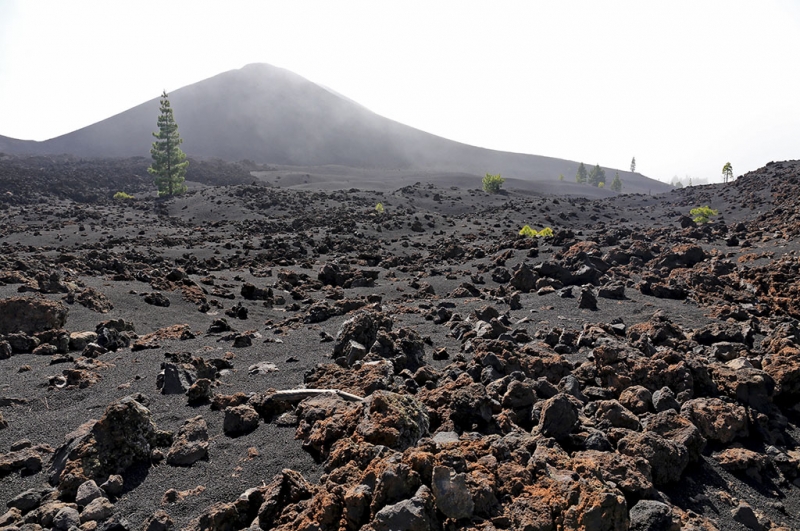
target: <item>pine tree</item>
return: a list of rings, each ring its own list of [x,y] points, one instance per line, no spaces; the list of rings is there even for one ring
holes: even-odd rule
[[[635,172],[636,166],[636,161],[635,157],[633,157],[630,166],[630,172],[633,173]]]
[[[576,176],[576,182],[580,184],[585,184],[587,181],[587,172],[585,167],[583,163],[581,162],[578,169]]]
[[[728,183],[729,181],[733,179],[733,173],[732,166],[730,162],[728,162],[723,166],[722,173],[724,183]]]
[[[158,196],[169,196],[178,195],[186,192],[185,177],[187,167],[189,163],[186,159],[186,154],[179,148],[182,143],[166,91],[161,95],[160,108],[160,114],[157,121],[159,131],[152,134],[157,140],[152,144],[151,153],[153,162],[148,169],[148,173],[155,176],[155,182],[158,188]]]
[[[604,170],[597,164],[591,171],[588,177],[588,183],[593,186],[599,186],[599,182],[605,182],[606,178]]]
[[[619,173],[615,171],[615,177],[610,186],[612,190],[617,192],[621,192],[622,186],[622,181],[620,180]]]

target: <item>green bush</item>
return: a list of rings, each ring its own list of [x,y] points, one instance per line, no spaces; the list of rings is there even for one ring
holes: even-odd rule
[[[520,231],[519,234],[528,238],[535,237],[552,237],[554,233],[551,228],[547,227],[543,228],[542,230],[537,232],[536,230],[531,228],[529,225],[525,225]]]
[[[114,200],[130,200],[134,199],[134,196],[133,196],[121,191],[120,191],[116,193],[115,193],[113,197]]]
[[[499,174],[493,175],[487,173],[482,182],[483,188],[484,191],[491,194],[498,194],[505,180]]]
[[[696,207],[689,212],[694,222],[702,224],[708,222],[710,217],[718,215],[719,211],[711,209],[709,206]]]
[[[383,214],[385,211],[385,209],[382,203],[380,202],[376,204],[375,209],[378,214]]]

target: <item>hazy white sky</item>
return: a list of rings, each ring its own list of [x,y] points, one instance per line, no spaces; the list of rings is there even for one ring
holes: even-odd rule
[[[0,0],[0,135],[41,141],[83,127],[182,86],[258,61],[283,67],[331,88],[386,117],[441,136],[482,147],[544,155],[626,169],[635,155],[639,172],[665,181],[672,178],[717,179],[725,162],[731,161],[736,176],[772,161],[800,158],[800,2],[792,0],[546,1],[268,1],[178,1]]]

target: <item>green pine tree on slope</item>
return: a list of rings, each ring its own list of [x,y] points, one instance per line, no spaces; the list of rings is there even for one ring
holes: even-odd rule
[[[158,188],[158,196],[170,196],[182,194],[187,190],[185,183],[186,170],[189,163],[186,159],[186,154],[179,148],[182,143],[166,91],[161,95],[160,112],[157,122],[159,131],[152,134],[157,140],[152,144],[151,153],[153,162],[148,169],[149,173],[155,176],[155,182]]]

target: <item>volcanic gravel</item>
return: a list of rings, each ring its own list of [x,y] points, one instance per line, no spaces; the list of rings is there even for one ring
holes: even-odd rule
[[[800,362],[799,161],[772,163],[727,185],[691,187],[660,195],[623,195],[602,199],[539,195],[511,188],[489,196],[461,175],[420,175],[414,185],[340,189],[310,175],[299,189],[285,187],[252,165],[193,160],[185,196],[156,198],[143,159],[1,158],[0,172],[0,502],[32,489],[37,500],[0,516],[0,529],[64,526],[71,506],[82,516],[81,529],[426,529],[800,529]],[[110,510],[93,521],[77,487],[89,479],[101,484],[119,473],[123,488],[103,487]],[[179,466],[172,463],[185,421],[201,416],[200,458]],[[274,392],[318,387],[357,395],[355,402],[332,393],[287,400]],[[688,211],[704,204],[720,211],[708,224],[693,223]],[[553,229],[553,237],[525,238],[518,233],[524,225]],[[119,190],[135,196],[129,200],[112,199]]]

